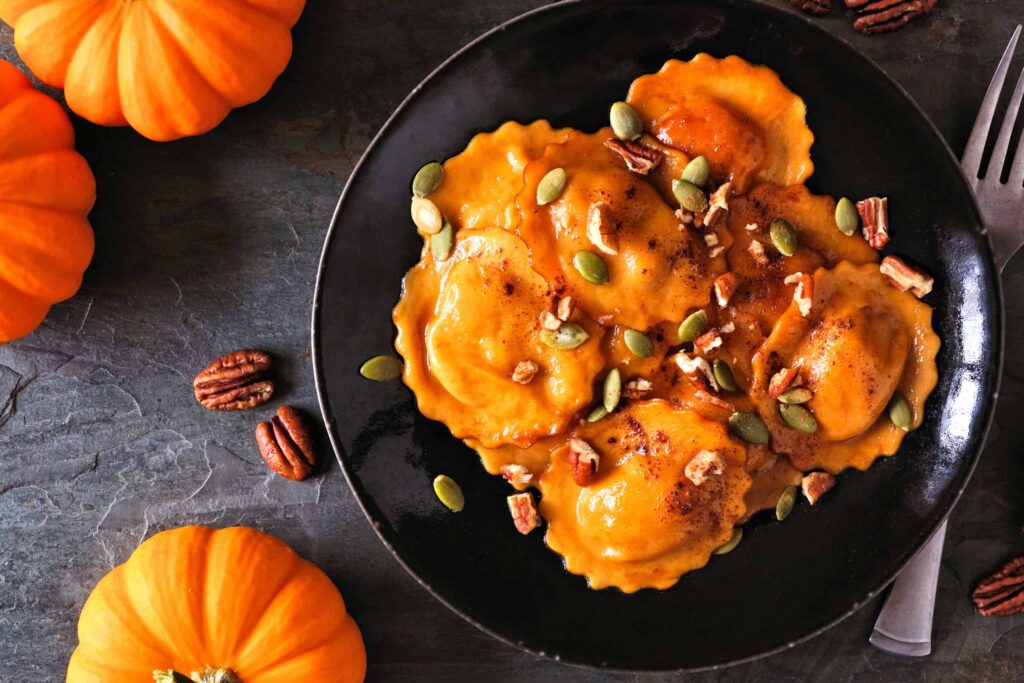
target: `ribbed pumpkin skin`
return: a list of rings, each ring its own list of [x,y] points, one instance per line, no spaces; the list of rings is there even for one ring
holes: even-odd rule
[[[67,115],[56,101],[33,88],[31,83],[13,64],[0,60],[0,344],[28,334],[40,324],[53,304],[73,296],[80,287],[82,276],[93,255],[94,236],[86,217],[95,201],[95,182],[87,162],[74,151],[74,133]]]
[[[292,44],[290,31],[304,9],[304,0],[15,0],[0,0],[0,19],[14,28],[16,51],[41,81],[64,89],[69,108],[85,118],[101,125],[129,125],[150,139],[164,141],[204,133],[218,125],[232,109],[262,99],[291,58]]]
[[[72,683],[151,682],[153,669],[172,669],[187,675],[208,665],[232,669],[244,683],[346,683],[363,681],[367,661],[360,631],[348,614],[340,592],[319,568],[298,556],[282,541],[252,528],[234,527],[221,530],[191,526],[162,532],[143,542],[127,561],[103,577],[85,603],[78,624],[79,645],[71,656],[66,681]]]

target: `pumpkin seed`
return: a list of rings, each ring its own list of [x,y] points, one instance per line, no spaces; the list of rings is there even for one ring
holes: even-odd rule
[[[631,141],[635,140],[641,136],[643,131],[643,125],[640,117],[634,108],[627,103],[622,101],[613,103],[610,109],[610,124],[615,136],[621,139]]]
[[[543,206],[549,204],[557,199],[562,194],[567,182],[567,174],[565,170],[561,168],[555,168],[548,172],[542,179],[538,185],[536,193],[536,201],[539,206]]]
[[[642,332],[630,328],[625,330],[623,337],[626,346],[634,356],[643,358],[651,356],[654,351],[654,345],[650,337]]]
[[[583,278],[589,282],[600,285],[608,283],[609,275],[607,265],[599,255],[594,252],[585,250],[579,252],[574,256],[573,261],[574,266]]]
[[[789,427],[803,433],[812,434],[816,432],[818,427],[816,420],[811,412],[800,404],[788,404],[782,403],[779,407],[779,412],[782,419]]]
[[[562,323],[557,330],[542,330],[540,338],[543,343],[550,347],[561,350],[571,350],[577,348],[589,338],[589,335],[584,328],[575,323]]]
[[[439,261],[443,261],[447,259],[451,252],[453,244],[453,227],[446,218],[443,222],[443,227],[441,231],[435,234],[431,235],[430,240],[431,251],[435,260]]]
[[[710,174],[710,166],[706,157],[702,155],[696,157],[690,161],[684,169],[681,175],[682,180],[687,181],[702,189],[706,184]]]
[[[360,373],[364,378],[375,381],[382,382],[392,381],[400,377],[404,366],[400,360],[391,356],[383,355],[379,355],[364,362],[360,368]]]
[[[716,380],[720,387],[727,391],[736,391],[737,387],[733,373],[729,364],[725,361],[717,358],[713,363],[713,373]]]
[[[458,484],[451,478],[446,475],[438,475],[433,482],[434,491],[439,500],[452,512],[459,512],[463,510],[465,503],[464,495]]]
[[[850,236],[856,232],[859,226],[859,217],[854,204],[850,199],[844,197],[839,200],[836,206],[835,215],[835,221],[838,230],[845,235]]]
[[[909,431],[912,420],[912,411],[910,406],[906,399],[898,393],[895,393],[889,403],[888,408],[888,414],[891,421],[896,427],[905,431]]]
[[[805,387],[797,387],[788,390],[778,396],[778,401],[782,403],[795,405],[807,403],[813,396],[813,392]]]
[[[597,405],[586,418],[588,423],[594,423],[599,421],[608,415],[609,411],[602,405]]]
[[[797,490],[797,486],[788,486],[781,494],[777,502],[775,510],[776,517],[778,521],[783,521],[790,515],[796,502]]]
[[[708,200],[706,194],[696,185],[689,181],[681,179],[673,179],[672,184],[672,191],[674,196],[682,208],[696,213],[705,212],[708,208]]]
[[[708,323],[708,318],[706,312],[702,309],[693,313],[683,320],[678,329],[677,333],[680,342],[692,342],[707,331]]]
[[[620,372],[617,368],[613,368],[607,375],[603,384],[603,406],[606,410],[606,414],[612,412],[618,404],[621,396],[621,376]]]
[[[757,414],[749,412],[734,412],[728,420],[728,429],[735,436],[745,442],[756,445],[766,445],[769,441],[769,433],[764,423]]]
[[[413,197],[411,205],[411,216],[413,221],[417,228],[425,233],[433,235],[441,230],[443,226],[443,218],[438,208],[431,200],[421,197]]]
[[[773,244],[777,250],[785,256],[792,256],[796,253],[798,246],[798,240],[797,235],[791,224],[787,221],[778,217],[770,225],[770,237]]]
[[[743,529],[740,527],[736,527],[730,540],[725,544],[714,550],[712,554],[719,555],[723,555],[728,553],[735,549],[741,541],[743,534]]]
[[[417,197],[425,197],[435,191],[440,184],[443,178],[443,166],[437,162],[429,162],[420,168],[415,175],[412,182],[412,192]]]

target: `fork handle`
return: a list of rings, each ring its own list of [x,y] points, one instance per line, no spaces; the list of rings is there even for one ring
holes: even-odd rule
[[[869,641],[876,647],[890,654],[919,657],[928,655],[931,651],[931,637],[936,591],[947,522],[943,522],[931,538],[901,572],[895,581],[876,622]]]

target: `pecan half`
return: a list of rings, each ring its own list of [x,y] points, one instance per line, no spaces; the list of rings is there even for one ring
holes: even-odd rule
[[[653,385],[649,380],[642,378],[637,378],[627,382],[624,386],[622,392],[622,396],[628,399],[637,400],[645,398],[653,389]]]
[[[532,381],[539,371],[539,367],[535,362],[528,360],[522,360],[516,366],[511,377],[514,382],[521,384],[528,384]]]
[[[790,368],[783,368],[774,374],[769,382],[768,393],[769,397],[775,399],[795,384],[800,384],[797,381],[799,377],[799,368],[794,367]]]
[[[700,486],[711,477],[721,475],[725,469],[725,461],[717,451],[702,450],[695,456],[690,461],[684,468],[684,475],[696,486]]]
[[[540,526],[541,521],[532,494],[527,492],[510,495],[507,498],[507,503],[516,528],[523,535],[529,534],[532,530]]]
[[[596,451],[584,440],[577,438],[572,438],[569,443],[569,457],[574,481],[581,487],[587,486],[593,481],[599,466],[600,458]]]
[[[802,11],[813,15],[820,16],[827,14],[831,11],[832,5],[831,0],[790,0],[790,4],[794,7]]]
[[[821,497],[835,486],[836,480],[834,476],[825,472],[811,472],[804,476],[801,482],[801,487],[803,494],[810,504],[814,505]]]
[[[703,221],[704,225],[710,227],[714,226],[724,215],[728,213],[728,197],[731,190],[732,182],[727,182],[722,185],[710,195],[709,200],[710,204]]]
[[[703,389],[698,389],[694,394],[695,398],[701,401],[729,411],[735,411],[735,408],[733,404],[718,397]]]
[[[917,298],[921,298],[931,292],[934,284],[934,279],[913,268],[896,256],[885,256],[880,265],[880,272],[896,287],[902,291],[911,291]]]
[[[727,306],[732,296],[738,288],[740,283],[739,278],[735,273],[728,272],[715,279],[713,287],[718,305],[723,308]]]
[[[240,410],[253,408],[269,400],[273,394],[274,382],[264,378],[271,365],[271,357],[262,351],[241,348],[217,359],[195,377],[193,384],[195,399],[208,410]]]
[[[310,476],[317,462],[317,455],[308,430],[300,414],[293,408],[287,405],[278,408],[277,413],[269,422],[262,422],[257,425],[255,434],[261,455],[269,467],[280,476],[296,481],[300,481]]]
[[[597,201],[588,208],[586,233],[587,237],[598,250],[608,255],[618,255],[618,238],[610,209],[604,201]]]
[[[646,175],[660,163],[662,156],[657,150],[637,142],[622,140],[615,138],[609,138],[604,145],[621,156],[625,162],[629,170],[640,175]]]
[[[867,34],[890,32],[901,28],[914,19],[930,13],[934,8],[938,0],[846,0],[846,7],[857,9],[860,16],[855,20],[853,26],[855,30]]]
[[[525,466],[518,464],[507,464],[500,467],[500,470],[503,478],[518,489],[525,488],[532,480],[533,475]]]
[[[1001,569],[979,583],[972,594],[972,599],[978,611],[981,616],[1008,616],[1024,612],[1024,555],[1010,560]]]
[[[856,207],[861,220],[864,238],[873,249],[880,250],[889,242],[889,225],[887,211],[887,198],[871,197],[857,202]]]

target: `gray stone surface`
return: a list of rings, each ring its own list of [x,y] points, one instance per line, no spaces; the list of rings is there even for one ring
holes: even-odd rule
[[[315,415],[317,411],[309,355],[309,310],[318,256],[329,219],[344,180],[376,130],[410,89],[451,51],[500,21],[543,3],[533,0],[414,2],[407,0],[336,0],[310,3],[297,29],[294,61],[266,99],[235,113],[211,135],[170,144],[149,143],[127,129],[103,129],[76,119],[80,148],[97,174],[99,199],[92,216],[97,238],[97,255],[77,298],[56,307],[42,328],[27,338],[0,348],[0,681],[39,683],[61,680],[75,637],[77,613],[93,584],[150,533],[188,523],[253,525],[278,535],[326,570],[342,589],[365,634],[374,681],[662,681],[674,677],[615,675],[574,669],[525,655],[475,630],[426,594],[387,553],[361,514],[336,465],[314,480],[295,485],[268,474],[251,439],[256,414],[216,414],[198,408],[190,393],[190,378],[212,358],[235,347],[258,346],[275,354],[283,383],[279,396]],[[923,662],[896,659],[873,650],[865,641],[880,604],[874,601],[837,628],[784,654],[735,668],[692,677],[697,680],[1004,680],[1024,678],[1024,617],[987,621],[976,616],[966,596],[978,577],[1023,547],[1024,467],[1018,449],[1024,435],[1024,360],[1014,352],[1024,334],[1024,259],[1017,259],[1006,272],[1009,350],[996,432],[962,504],[952,517],[940,586],[934,655]],[[940,0],[938,11],[895,36],[868,38],[855,34],[840,10],[821,23],[876,58],[923,106],[955,149],[963,147],[983,91],[1013,25],[1024,20],[1024,2],[990,0]],[[16,61],[9,28],[0,28],[0,57]]]

